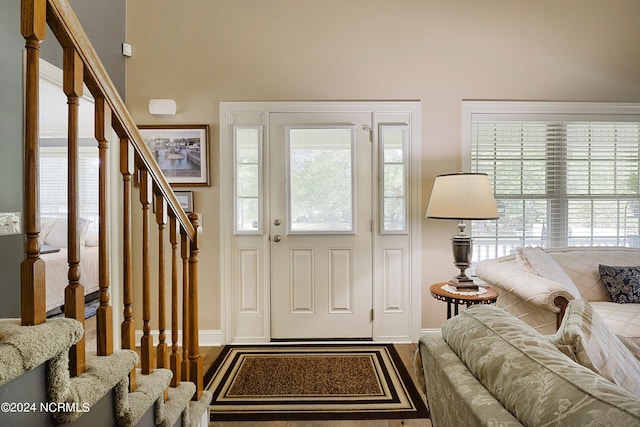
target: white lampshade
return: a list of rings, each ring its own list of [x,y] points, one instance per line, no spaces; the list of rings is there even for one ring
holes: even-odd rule
[[[488,176],[480,173],[457,173],[453,174],[438,175],[435,180],[426,214],[426,218],[468,220],[487,220],[499,218],[497,207]]]

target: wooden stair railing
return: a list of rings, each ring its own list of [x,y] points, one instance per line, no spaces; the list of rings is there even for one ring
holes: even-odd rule
[[[65,315],[84,323],[84,292],[79,267],[81,252],[79,236],[78,175],[78,104],[85,84],[95,100],[95,138],[97,142],[99,161],[99,306],[97,310],[97,353],[104,356],[112,353],[114,348],[112,324],[113,314],[109,296],[112,278],[109,273],[111,262],[109,255],[108,189],[109,175],[115,171],[109,163],[108,129],[113,129],[119,140],[119,165],[114,169],[120,173],[122,182],[122,248],[121,252],[122,277],[113,283],[120,283],[122,296],[121,348],[140,349],[142,374],[151,374],[156,366],[173,370],[172,387],[177,387],[181,380],[196,383],[195,401],[201,398],[203,383],[202,361],[199,353],[198,328],[198,262],[201,243],[201,233],[198,216],[194,214],[187,216],[142,138],[135,124],[109,78],[67,0],[21,0],[21,31],[26,45],[26,77],[24,163],[24,200],[25,258],[21,265],[21,313],[23,326],[46,322],[45,306],[46,291],[44,262],[40,257],[39,179],[38,175],[39,153],[38,102],[40,44],[45,38],[47,24],[63,49],[63,88],[68,100],[68,235],[69,284],[65,292]],[[134,262],[133,217],[141,217],[142,330],[143,334],[140,344],[135,342],[134,301]],[[171,291],[170,304],[171,350],[166,342],[165,247],[169,247],[171,255],[170,274]],[[70,356],[70,371],[73,376],[81,375],[84,369],[85,349],[82,340],[73,347]],[[157,291],[159,342],[154,352],[152,333],[152,291]],[[152,205],[155,211],[158,251],[154,256],[151,250],[150,209]],[[157,260],[158,282],[156,287],[151,281],[151,264]],[[179,327],[180,311],[182,315],[182,356],[179,350]],[[135,369],[130,375],[130,390],[136,389]],[[133,198],[137,190],[141,209],[134,208]],[[177,303],[182,289],[182,307]],[[164,231],[168,222],[169,228],[168,239]]]

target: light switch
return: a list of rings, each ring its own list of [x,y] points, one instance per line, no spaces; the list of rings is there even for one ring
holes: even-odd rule
[[[0,235],[10,235],[21,234],[21,216],[20,212],[13,212],[11,213],[0,213]]]

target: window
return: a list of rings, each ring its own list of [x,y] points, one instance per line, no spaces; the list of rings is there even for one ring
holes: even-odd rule
[[[354,180],[355,128],[351,126],[331,126],[315,127],[287,127],[287,142],[288,170],[287,181],[290,233],[348,233],[354,231]]]
[[[624,106],[605,104],[541,103],[465,103],[467,125],[464,136],[468,139],[471,171],[487,173],[491,179],[500,215],[497,221],[478,221],[471,224],[474,240],[474,261],[511,254],[515,247],[527,245],[549,247],[578,246],[640,246],[640,208],[639,183],[640,161],[640,106]]]
[[[409,125],[394,125],[380,124],[380,133],[381,188],[381,198],[382,202],[381,209],[381,232],[386,234],[391,233],[399,234],[407,232],[407,199],[406,195],[407,181],[406,167]]]
[[[261,219],[262,187],[261,171],[262,157],[262,126],[234,126],[235,202],[235,233],[240,234],[260,234],[262,229]]]
[[[68,159],[67,148],[58,146],[42,146],[40,150],[40,190],[39,194],[40,202],[40,213],[42,217],[66,217],[68,210],[67,189]],[[97,229],[99,212],[98,201],[98,182],[99,164],[97,142],[95,146],[80,146],[78,152],[78,168],[79,216],[90,221],[90,229]]]

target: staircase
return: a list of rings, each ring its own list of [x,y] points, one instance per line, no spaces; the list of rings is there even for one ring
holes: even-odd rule
[[[48,425],[193,426],[206,424],[211,394],[203,390],[203,371],[198,341],[198,261],[202,235],[197,214],[186,215],[138,131],[67,0],[21,0],[21,29],[26,49],[25,77],[24,208],[25,257],[21,265],[21,319],[0,319],[0,396],[4,406],[0,414],[0,425]],[[46,320],[46,290],[45,265],[40,256],[40,220],[38,200],[39,131],[38,124],[40,43],[46,38],[47,26],[63,49],[63,90],[68,100],[68,285],[65,290],[65,318]],[[95,136],[99,152],[99,266],[100,288],[96,319],[97,351],[86,352],[84,333],[84,291],[79,269],[80,260],[78,190],[78,102],[86,85],[95,101]],[[141,308],[142,336],[138,343],[135,338],[134,303]],[[120,177],[119,199],[115,200],[109,187],[115,173]],[[113,224],[119,224],[118,250],[110,250]],[[142,224],[141,241],[133,241],[133,223]],[[109,150],[119,151],[119,165],[110,165]],[[122,295],[122,306],[112,306],[110,294]],[[122,319],[118,333],[114,333],[114,317]],[[142,295],[142,301],[134,301],[134,276],[136,281],[136,293]],[[113,206],[122,214],[117,220],[112,218]],[[151,336],[152,326],[159,331],[156,343]],[[155,303],[158,315],[152,320],[152,307]],[[120,254],[118,259],[110,259],[111,252]],[[112,271],[118,271],[118,277],[110,277]],[[165,267],[165,252],[170,260]]]

